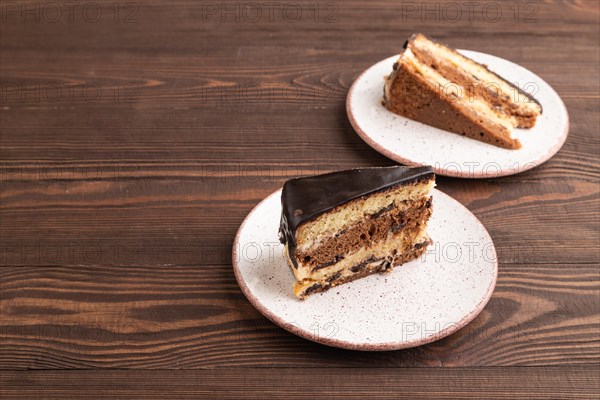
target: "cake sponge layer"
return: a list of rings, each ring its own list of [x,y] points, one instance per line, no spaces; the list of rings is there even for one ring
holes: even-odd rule
[[[339,261],[344,254],[350,254],[367,245],[375,244],[380,241],[386,239],[390,233],[395,233],[402,230],[416,234],[423,228],[421,224],[428,219],[431,212],[431,198],[423,197],[418,200],[414,199],[399,201],[397,205],[394,200],[389,199],[390,204],[358,221],[333,235],[304,250],[296,249],[296,256],[302,263],[303,268],[310,268],[312,271],[330,266]]]
[[[377,246],[373,248],[363,249],[353,254],[347,258],[344,267],[334,272],[317,277],[309,278],[299,281],[294,284],[294,294],[302,300],[308,295],[314,293],[321,292],[344,283],[379,272],[390,272],[395,267],[403,264],[417,258],[425,252],[427,247],[431,241],[428,237],[420,236],[418,241],[412,242],[400,240],[398,237],[392,237]]]
[[[381,212],[395,202],[397,207],[407,209],[406,203],[420,200],[428,196],[435,184],[432,176],[406,185],[399,185],[377,193],[371,196],[366,196],[355,199],[333,209],[329,212],[318,217],[298,227],[296,234],[297,248],[301,253],[319,245],[322,241],[330,238],[341,232],[348,230],[351,226]]]

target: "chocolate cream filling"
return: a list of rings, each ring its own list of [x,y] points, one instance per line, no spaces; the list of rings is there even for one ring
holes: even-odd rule
[[[394,252],[392,257],[379,258],[371,257],[364,260],[356,264],[350,268],[350,274],[344,274],[340,271],[329,277],[325,280],[317,282],[311,281],[296,283],[295,288],[296,294],[302,299],[311,294],[325,291],[332,287],[352,281],[375,273],[388,272],[395,266],[403,264],[416,258],[424,253],[430,242],[428,238],[426,241],[412,244],[410,246]]]
[[[339,262],[345,255],[353,253],[363,247],[370,247],[392,235],[401,232],[407,237],[415,237],[422,231],[423,225],[431,215],[431,198],[424,198],[416,200],[404,200],[397,205],[392,203],[366,218],[339,232],[334,236],[305,251],[296,250],[296,256],[303,264],[314,271],[331,266]]]

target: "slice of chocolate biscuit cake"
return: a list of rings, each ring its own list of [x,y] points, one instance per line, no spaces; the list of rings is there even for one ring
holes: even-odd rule
[[[282,211],[280,227],[280,239],[286,246],[285,253],[295,278],[294,294],[303,300],[307,295],[377,272],[389,271],[395,266],[411,260],[422,254],[430,242],[426,232],[426,225],[432,211],[431,190],[435,184],[433,170],[429,167],[411,168],[399,166],[395,167],[354,169],[310,177],[291,179],[284,184],[282,195]]]
[[[540,103],[532,96],[488,69],[486,66],[464,56],[455,50],[421,34],[415,34],[407,41],[399,58],[394,64],[392,73],[385,79],[383,105],[392,112],[428,125],[500,147],[510,149],[518,149],[523,146],[518,139],[512,136],[514,128],[532,128],[543,111]]]

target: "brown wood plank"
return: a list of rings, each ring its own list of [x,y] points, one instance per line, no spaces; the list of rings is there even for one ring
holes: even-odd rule
[[[252,110],[197,108],[188,110],[164,109],[143,111],[109,105],[92,108],[65,110],[57,114],[54,109],[40,110],[23,120],[27,108],[4,111],[1,118],[3,155],[0,169],[2,181],[68,179],[113,178],[110,173],[120,169],[124,170],[118,177],[123,179],[153,176],[184,177],[220,166],[224,169],[260,170],[310,168],[314,164],[343,168],[365,165],[391,165],[390,161],[367,146],[351,128],[342,105],[345,100],[337,98],[323,106],[309,103],[298,107],[292,103],[284,105],[271,102],[259,104]],[[507,178],[515,181],[523,179],[540,181],[562,179],[598,180],[600,141],[595,131],[600,124],[596,111],[600,105],[600,100],[583,97],[565,100],[571,114],[580,117],[571,119],[571,132],[562,150],[552,159],[542,166],[517,177]]]
[[[589,367],[572,367],[521,368],[513,367],[444,369],[446,368],[380,369],[327,368],[306,370],[290,369],[250,369],[246,368],[219,370],[173,371],[35,371],[26,372],[0,371],[0,393],[3,399],[25,399],[38,398],[62,400],[87,396],[92,392],[95,399],[162,399],[166,398],[189,399],[246,399],[267,398],[305,399],[311,396],[336,399],[363,399],[377,393],[378,399],[514,399],[597,399],[600,394],[597,366]]]
[[[348,88],[358,73],[375,61],[397,51],[401,39],[424,25],[420,14],[408,16],[408,6],[385,2],[339,4],[339,17],[336,23],[317,23],[309,19],[290,25],[284,19],[256,24],[230,21],[221,24],[219,14],[200,24],[203,5],[175,2],[188,10],[183,19],[179,8],[148,2],[140,5],[138,22],[118,25],[106,18],[97,24],[38,24],[33,32],[11,15],[4,25],[2,47],[5,55],[1,70],[4,87],[2,118],[3,169],[34,169],[38,163],[60,168],[60,163],[73,162],[80,168],[88,168],[90,162],[123,164],[146,169],[148,174],[169,174],[182,169],[182,161],[205,163],[233,158],[242,163],[289,162],[290,154],[301,163],[309,164],[327,159],[342,167],[381,164],[386,160],[364,146],[348,124],[342,105]],[[588,78],[599,74],[598,36],[591,34],[598,21],[597,3],[583,1],[567,3],[548,1],[520,4],[521,17],[515,18],[514,5],[502,5],[502,24],[486,21],[479,8],[468,22],[477,35],[457,29],[456,21],[438,18],[429,27],[431,34],[456,46],[494,53],[527,66],[551,83],[565,99],[572,116],[572,133],[562,152],[544,168],[528,174],[527,179],[570,178],[597,179],[599,142],[596,134],[600,90],[598,82]],[[139,36],[159,24],[169,24],[175,20],[179,30],[170,34],[161,31],[159,40],[144,40]],[[100,87],[100,98],[91,102],[77,87],[87,84]],[[50,84],[73,88],[73,92],[63,88],[57,102],[43,95]],[[87,35],[72,35],[72,29],[82,29],[84,33],[102,33],[90,47]],[[339,39],[347,28],[357,33],[351,42]],[[35,88],[24,99],[13,85]],[[307,38],[318,38],[318,47],[305,52]],[[209,35],[218,36],[220,45],[197,39]],[[47,40],[52,51],[39,52],[40,39]],[[383,9],[392,9],[390,13],[377,13],[379,21],[374,25],[371,15]],[[525,10],[534,12],[536,18],[525,21]],[[522,35],[534,36],[535,41],[522,41]],[[240,140],[239,126],[244,126],[244,140]],[[41,73],[32,58],[45,66]],[[238,49],[232,62],[231,47]],[[443,3],[431,3],[430,7],[442,7]],[[273,27],[279,27],[277,36],[272,34]],[[252,41],[244,35],[251,30]],[[305,8],[312,2],[299,2]],[[423,18],[436,18],[435,12]],[[55,62],[58,52],[61,62]],[[225,29],[229,34],[219,35]],[[294,29],[281,29],[293,25]]]
[[[86,21],[80,10],[69,25],[64,19],[54,24],[42,20],[34,30],[12,13],[6,17],[6,39],[1,43],[7,48],[44,49],[40,36],[59,49],[72,50],[95,48],[101,51],[120,49],[141,53],[158,48],[167,48],[172,51],[206,52],[229,55],[230,46],[238,47],[241,43],[253,48],[275,45],[306,48],[307,40],[324,33],[318,43],[312,43],[311,54],[329,46],[345,51],[360,52],[360,48],[374,48],[373,43],[385,38],[401,44],[405,36],[426,25],[432,33],[442,38],[457,37],[465,41],[480,41],[484,35],[491,37],[497,32],[511,38],[524,33],[531,34],[537,41],[553,37],[578,37],[582,40],[594,40],[582,34],[597,26],[598,4],[585,0],[565,2],[557,0],[522,2],[517,11],[512,4],[497,3],[486,10],[486,3],[477,4],[471,13],[465,6],[457,17],[454,8],[443,9],[448,2],[422,2],[430,6],[411,10],[409,6],[391,0],[334,2],[332,10],[325,10],[327,2],[319,2],[321,11],[315,19],[314,2],[307,0],[294,2],[303,14],[295,19],[294,10],[284,14],[284,2],[271,12],[263,6],[263,18],[252,22],[232,0],[219,2],[220,9],[211,14],[205,12],[206,5],[186,0],[172,1],[168,5],[155,0],[139,3],[135,17],[126,22],[123,15],[115,23],[111,0],[98,0],[103,14],[96,22]],[[217,43],[206,40],[208,36],[225,31],[232,34],[220,36]],[[537,42],[523,41],[520,45],[521,51],[534,47]],[[353,30],[352,41],[340,36],[349,29]],[[253,58],[253,53],[240,53],[235,56]],[[20,43],[7,40],[18,35],[22,36]],[[236,12],[224,16],[227,5]],[[495,43],[488,41],[489,48],[498,47]],[[102,37],[96,37],[95,32],[105,33]],[[69,34],[76,29],[81,35]],[[151,29],[162,25],[164,30]],[[355,34],[364,31],[368,36]],[[250,31],[253,36],[243,36]]]
[[[305,170],[292,169],[288,166],[270,170],[243,169],[231,164],[220,171],[189,168],[187,178],[107,179],[19,182],[5,182],[0,197],[0,265],[61,265],[68,266],[101,264],[116,265],[166,265],[230,264],[231,247],[236,231],[246,215],[262,198],[281,187],[284,180],[296,174],[320,172],[332,167],[324,164]],[[597,246],[600,214],[599,185],[585,181],[539,182],[516,182],[506,179],[481,181],[474,186],[473,181],[439,178],[438,187],[463,203],[481,219],[494,240],[501,263],[595,263],[600,257],[600,250]],[[137,174],[132,170],[106,169],[107,174]]]
[[[297,337],[272,324],[252,307],[238,288],[230,266],[100,267],[5,267],[0,270],[0,313],[2,317],[0,359],[0,367],[7,369],[118,368],[208,368],[237,366],[294,367],[333,367],[462,366],[591,364],[600,362],[598,331],[600,327],[600,272],[596,265],[574,264],[521,264],[500,266],[498,285],[490,303],[470,325],[449,337],[425,346],[396,352],[354,352],[328,348]]]

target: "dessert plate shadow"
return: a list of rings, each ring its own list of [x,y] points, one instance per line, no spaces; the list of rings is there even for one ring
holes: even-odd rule
[[[475,216],[458,202],[442,192],[433,189],[433,211],[428,230],[434,242],[422,257],[395,268],[392,272],[373,275],[311,295],[304,301],[297,299],[292,292],[294,277],[283,255],[284,247],[277,239],[281,209],[281,190],[270,195],[254,208],[241,225],[234,241],[232,259],[235,275],[242,292],[259,311],[274,323],[301,337],[330,346],[358,350],[394,350],[418,346],[446,337],[468,324],[482,311],[492,294],[496,283],[498,267],[495,247],[487,231]]]
[[[390,159],[410,166],[431,165],[436,173],[440,175],[468,178],[487,178],[516,174],[538,166],[556,154],[565,142],[569,128],[568,114],[563,102],[556,92],[542,79],[527,69],[504,59],[487,54],[473,51],[458,50],[464,55],[486,65],[493,71],[534,96],[542,104],[543,112],[532,129],[515,129],[512,134],[522,142],[522,148],[517,150],[505,149],[471,139],[421,123],[393,113],[385,108],[381,103],[383,93],[384,77],[392,71],[392,66],[399,56],[390,57],[373,65],[360,75],[353,84],[348,94],[346,104],[347,114],[354,129],[367,144]]]

